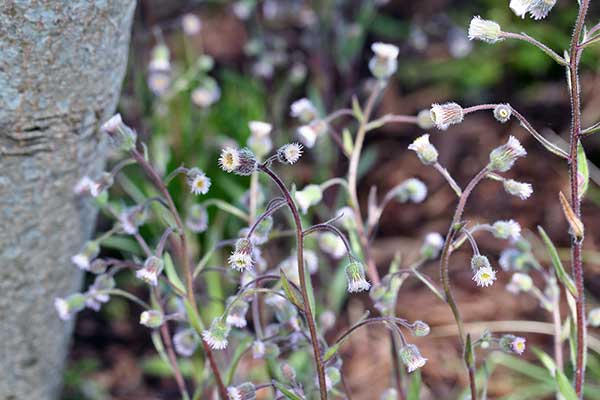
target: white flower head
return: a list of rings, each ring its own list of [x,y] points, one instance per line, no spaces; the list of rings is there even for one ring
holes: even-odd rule
[[[91,262],[98,256],[100,251],[100,247],[97,241],[88,241],[84,247],[81,252],[71,257],[71,261],[79,268],[86,271],[90,269]]]
[[[228,260],[229,265],[234,269],[240,271],[248,270],[252,268],[254,264],[253,253],[254,246],[250,240],[245,238],[241,238],[236,242],[234,250]]]
[[[493,113],[495,119],[502,123],[505,123],[509,121],[512,115],[512,107],[508,104],[499,104],[494,108]]]
[[[472,18],[469,27],[468,36],[469,40],[480,40],[489,43],[495,43],[502,39],[501,34],[502,33],[500,25],[494,21],[482,19],[481,17],[477,16]]]
[[[297,162],[300,158],[303,152],[303,146],[298,143],[289,143],[279,148],[277,152],[277,158],[279,162],[289,164],[293,164]]]
[[[533,285],[533,280],[529,275],[522,273],[517,272],[512,275],[510,283],[507,286],[507,290],[512,293],[516,294],[520,292],[527,292],[532,289]]]
[[[109,291],[115,287],[116,285],[114,278],[110,275],[106,274],[101,274],[96,277],[94,283],[89,287],[87,292],[84,293],[85,297],[85,305],[90,308],[96,311],[100,310],[102,304],[108,302],[110,298]]]
[[[136,277],[141,280],[153,286],[156,286],[158,282],[158,277],[162,271],[164,266],[164,262],[161,258],[154,256],[150,256],[145,260],[143,268],[136,271]]]
[[[529,10],[529,13],[532,18],[536,20],[544,19],[549,13],[556,3],[557,0],[535,0],[532,4]]]
[[[489,166],[492,171],[505,172],[509,170],[514,164],[518,158],[527,156],[527,152],[520,143],[514,136],[510,136],[507,143],[494,149],[490,154],[489,158],[490,160]]]
[[[509,6],[518,17],[524,18],[526,14],[535,0],[511,0]]]
[[[325,121],[317,119],[306,125],[300,126],[297,130],[297,135],[300,140],[307,148],[313,148],[318,138],[327,131],[328,127],[327,123]]]
[[[447,130],[449,126],[461,123],[464,118],[464,111],[462,107],[458,104],[454,102],[450,102],[443,104],[433,104],[430,110],[431,119],[436,127],[441,130]]]
[[[422,357],[418,348],[418,347],[412,344],[408,344],[400,349],[400,357],[403,363],[407,368],[408,372],[410,373],[422,367],[426,364],[427,359]]]
[[[201,84],[192,91],[191,96],[191,100],[194,105],[201,108],[205,108],[209,107],[215,103],[220,99],[221,95],[221,91],[219,87],[217,82],[212,78],[206,78]]]
[[[101,184],[93,180],[88,176],[84,176],[78,181],[73,190],[76,195],[80,196],[87,195],[91,195],[92,197],[96,197],[100,194],[101,190]]]
[[[249,382],[245,382],[237,386],[228,386],[227,391],[228,400],[256,400],[256,390],[255,385]]]
[[[335,259],[339,259],[343,257],[347,252],[344,241],[336,234],[328,231],[320,234],[318,238],[318,242],[319,246],[323,252],[329,255]]]
[[[119,129],[121,129],[124,125],[121,115],[118,112],[102,125],[101,129],[107,133],[111,135],[113,135],[117,133]]]
[[[142,225],[145,221],[146,217],[146,211],[144,206],[142,205],[128,208],[122,211],[118,216],[118,220],[124,232],[128,234],[133,235],[138,232],[138,227]]]
[[[150,328],[157,328],[161,326],[164,322],[164,315],[161,311],[157,310],[145,310],[140,315],[140,324]]]
[[[309,184],[304,189],[295,192],[294,196],[298,206],[304,215],[307,213],[309,207],[319,204],[322,199],[322,191],[319,185]]]
[[[200,32],[202,25],[200,18],[194,14],[190,13],[186,13],[182,18],[182,26],[183,30],[186,35],[191,36],[198,34]]]
[[[379,79],[387,79],[397,71],[397,59],[399,52],[399,48],[394,45],[378,42],[372,44],[371,48],[375,55],[369,62],[369,68],[374,76]]]
[[[477,286],[486,287],[491,286],[497,278],[496,277],[496,271],[490,266],[483,266],[485,267],[478,268],[475,272],[472,280],[476,282]]]
[[[424,239],[424,241],[420,251],[421,255],[429,259],[436,259],[443,247],[444,243],[444,238],[440,234],[436,232],[432,232],[427,234]]]
[[[60,318],[64,321],[70,320],[72,317],[74,315],[85,308],[85,304],[86,296],[80,293],[76,293],[64,298],[54,298],[54,306]]]
[[[503,181],[503,185],[506,192],[510,194],[518,197],[523,200],[529,198],[533,192],[532,184],[515,181],[517,180],[508,179]]]
[[[592,327],[596,328],[600,327],[600,307],[596,307],[596,308],[591,309],[588,314],[588,325]]]
[[[243,148],[238,150],[231,147],[227,147],[222,150],[219,160],[220,167],[225,171],[229,173],[233,172],[235,175],[247,176],[251,175],[257,170],[258,162],[253,152],[247,148]]]
[[[526,339],[522,337],[519,337],[511,334],[507,334],[502,336],[499,343],[502,350],[511,353],[515,353],[520,355],[523,354],[526,348]]]
[[[196,332],[191,328],[176,332],[173,338],[173,342],[175,350],[178,354],[184,357],[190,357],[194,353],[200,342],[200,339]]]
[[[438,152],[436,148],[430,143],[429,138],[430,134],[426,134],[419,137],[412,142],[408,147],[409,150],[415,151],[418,157],[423,164],[428,165],[435,164],[438,159]]]
[[[266,122],[260,121],[250,121],[248,125],[252,135],[258,137],[262,138],[263,137],[268,137],[272,130],[272,125]]]
[[[415,178],[410,178],[402,183],[397,189],[397,199],[401,202],[406,202],[410,201],[414,203],[419,203],[423,202],[427,195],[427,188],[424,183],[420,180]]]
[[[260,359],[264,358],[265,354],[265,344],[263,341],[257,340],[253,342],[252,349],[253,358],[256,359]]]
[[[290,115],[295,118],[297,118],[303,123],[309,123],[314,120],[318,117],[318,112],[316,108],[311,101],[306,98],[301,99],[297,100],[291,104],[291,110]]]
[[[222,169],[227,172],[230,173],[234,171],[239,167],[240,163],[240,159],[239,152],[237,149],[230,147],[225,147],[221,152],[219,160],[219,164]]]
[[[230,330],[229,325],[221,318],[215,318],[211,324],[210,329],[203,331],[202,336],[203,340],[208,344],[211,349],[216,350],[222,350],[226,348],[228,344],[228,337]]]
[[[348,292],[352,293],[364,291],[368,291],[371,286],[367,281],[365,277],[365,273],[364,268],[362,264],[356,260],[352,260],[345,268],[346,276],[348,284]]]
[[[211,185],[211,180],[204,172],[197,168],[191,168],[187,173],[187,182],[190,189],[191,193],[196,195],[203,194],[201,195],[207,194],[209,190]]]
[[[512,241],[517,241],[521,236],[521,227],[519,223],[511,219],[512,220],[500,221],[496,221],[492,226],[492,231],[493,235],[497,238],[504,239],[509,239]]]

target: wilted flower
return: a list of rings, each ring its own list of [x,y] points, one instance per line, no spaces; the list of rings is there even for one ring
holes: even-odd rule
[[[202,24],[200,18],[194,14],[190,13],[186,13],[182,18],[182,26],[183,30],[186,35],[191,36],[198,34],[200,32]]]
[[[409,150],[415,151],[418,157],[423,164],[428,165],[435,164],[438,159],[438,152],[436,148],[429,142],[429,134],[426,134],[419,137],[412,142],[408,147]]]
[[[319,235],[318,241],[319,246],[323,252],[328,253],[332,258],[338,259],[344,256],[347,251],[343,240],[336,234],[332,232],[324,232]]]
[[[510,105],[508,104],[499,104],[494,108],[493,113],[495,119],[502,123],[505,123],[509,121],[512,115],[512,109]]]
[[[157,310],[145,310],[140,315],[140,324],[150,328],[157,328],[161,326],[164,322],[164,315],[161,311]]]
[[[516,294],[520,292],[528,292],[533,287],[533,283],[532,279],[529,275],[517,272],[513,274],[510,283],[507,285],[506,289],[512,293]]]
[[[433,104],[430,110],[431,119],[436,127],[441,130],[447,130],[450,125],[458,124],[462,122],[464,118],[464,113],[463,108],[458,104],[453,102],[449,102],[441,105],[439,104]]]
[[[179,355],[186,357],[190,357],[194,353],[200,342],[200,339],[196,332],[191,328],[176,332],[173,338],[173,342],[175,350]]]
[[[228,400],[256,400],[256,389],[254,385],[250,382],[246,382],[242,384],[237,386],[231,386],[227,388]]]
[[[138,232],[138,227],[144,223],[146,219],[146,211],[144,206],[141,205],[128,208],[122,211],[118,216],[118,220],[124,232],[128,234],[133,235]]]
[[[65,321],[70,320],[73,315],[85,308],[85,304],[86,296],[80,293],[76,293],[71,295],[66,298],[54,298],[54,306],[60,318]]]
[[[226,318],[226,323],[231,326],[239,328],[243,328],[247,326],[246,314],[249,308],[249,306],[247,302],[241,299],[234,300],[236,298],[231,296],[228,300],[228,304],[229,303],[235,300],[234,304],[230,307],[229,312]]]
[[[468,37],[471,40],[480,40],[489,43],[495,43],[500,40],[502,40],[501,33],[501,28],[499,24],[493,21],[483,19],[478,16],[472,18],[469,26]]]
[[[211,324],[209,329],[203,331],[202,336],[203,340],[208,344],[211,349],[216,350],[222,350],[226,348],[228,344],[228,337],[230,329],[229,325],[221,318],[215,318]]]
[[[316,119],[309,123],[310,124],[300,126],[297,130],[297,134],[299,138],[306,147],[311,148],[314,146],[318,137],[325,133],[329,127],[325,121]]]
[[[252,256],[253,252],[253,246],[250,240],[245,238],[239,238],[235,245],[235,248],[228,260],[230,266],[234,269],[240,271],[246,270],[250,268],[254,265],[254,261]]]
[[[208,214],[206,208],[201,204],[193,204],[188,210],[185,222],[186,226],[194,233],[200,233],[205,231],[208,227]]]
[[[497,278],[496,277],[496,271],[491,268],[491,266],[484,266],[475,270],[472,280],[476,282],[477,286],[486,287],[491,286]]]
[[[209,177],[201,170],[197,168],[191,168],[186,172],[187,182],[191,192],[196,195],[209,193],[208,192],[211,185],[211,181]]]
[[[101,185],[87,176],[84,176],[77,182],[73,189],[74,193],[79,196],[86,195],[90,195],[93,197],[97,197],[100,193]]]
[[[444,239],[438,232],[432,232],[434,233],[429,233],[425,236],[423,244],[420,250],[420,254],[425,258],[429,260],[436,259],[443,247],[444,243]]]
[[[109,135],[114,146],[124,151],[129,151],[134,149],[137,138],[137,135],[135,131],[123,123],[122,119],[120,114],[116,114],[103,124],[101,129]]]
[[[430,326],[424,322],[420,320],[416,320],[412,325],[412,332],[414,336],[419,336],[417,337],[426,336],[430,333]]]
[[[397,59],[399,52],[398,47],[393,45],[379,42],[371,44],[371,48],[375,55],[369,62],[369,69],[374,76],[379,79],[387,79],[397,71]]]
[[[322,191],[319,185],[310,184],[303,189],[294,193],[294,196],[299,207],[303,214],[306,214],[308,208],[317,204],[322,200]]]
[[[523,200],[529,198],[533,192],[531,184],[519,182],[511,179],[503,180],[503,185],[506,192],[510,194],[518,197]]]
[[[247,176],[256,171],[258,163],[254,154],[250,150],[246,148],[238,150],[231,147],[227,147],[222,150],[219,160],[220,167],[225,171],[230,173],[232,172],[238,175]]]
[[[367,281],[365,277],[365,272],[362,263],[356,260],[352,260],[346,267],[345,269],[348,286],[347,288],[350,293],[365,291],[369,290],[371,286]]]
[[[415,203],[420,203],[426,198],[427,194],[427,188],[424,183],[420,180],[415,178],[410,178],[401,184],[397,189],[397,199],[402,202],[411,201]]]
[[[526,338],[516,336],[511,334],[501,336],[503,337],[500,340],[500,346],[504,351],[514,353],[521,355],[525,351],[526,345]]]
[[[406,366],[409,373],[414,371],[419,368],[423,367],[426,363],[427,359],[422,357],[418,348],[418,347],[412,344],[407,344],[400,349],[400,357],[404,365]]]
[[[489,158],[490,160],[489,167],[492,171],[505,172],[510,169],[518,158],[526,156],[527,152],[520,143],[514,136],[510,136],[507,143],[494,149],[490,154]]]
[[[136,277],[153,286],[157,286],[158,276],[162,272],[164,264],[162,259],[158,257],[154,256],[150,256],[145,260],[143,268],[136,271]]]
[[[279,148],[277,152],[277,158],[279,162],[289,164],[293,164],[297,162],[301,156],[303,151],[302,152],[303,147],[301,144],[295,143],[289,143]]]
[[[518,240],[521,236],[521,228],[520,224],[513,220],[508,220],[504,221],[496,221],[492,226],[492,231],[493,235],[497,238],[504,239],[509,239],[512,241]]]
[[[592,327],[596,328],[600,327],[600,307],[598,307],[590,310],[588,314],[588,325]]]
[[[217,82],[211,77],[207,77],[201,82],[199,86],[194,89],[191,94],[191,99],[192,103],[198,107],[203,108],[209,107],[215,103],[220,99],[221,95],[221,91]]]
[[[291,116],[299,119],[303,123],[308,123],[314,120],[318,117],[318,112],[316,108],[308,98],[303,98],[296,101],[291,104]]]
[[[79,268],[86,271],[90,269],[91,261],[98,256],[100,251],[100,247],[97,241],[88,241],[81,252],[71,257],[71,261]]]

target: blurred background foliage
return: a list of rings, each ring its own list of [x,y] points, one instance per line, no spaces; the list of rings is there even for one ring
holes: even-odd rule
[[[382,98],[378,113],[414,114],[436,102],[452,100],[468,106],[488,102],[510,102],[550,139],[560,143],[570,125],[563,70],[538,50],[517,41],[493,46],[467,41],[466,29],[473,14],[497,21],[505,31],[526,32],[561,53],[567,47],[576,12],[575,1],[560,0],[546,21],[521,20],[508,9],[508,0],[311,0],[240,0],[235,2],[200,0],[139,0],[130,55],[130,64],[119,107],[126,121],[136,128],[158,170],[167,173],[181,165],[201,167],[214,182],[207,199],[224,199],[244,211],[248,178],[230,176],[217,167],[219,148],[233,141],[244,145],[250,134],[247,122],[258,119],[274,124],[273,140],[275,148],[295,138],[296,123],[289,117],[289,104],[302,97],[309,97],[324,115],[350,104],[353,95],[364,98],[371,42],[384,41],[400,46],[399,69]],[[114,299],[98,314],[85,311],[79,319],[66,377],[64,399],[174,399],[177,392],[165,366],[154,355],[148,332],[137,325],[138,309],[120,299]],[[531,154],[514,173],[533,181],[537,194],[526,204],[499,196],[495,188],[484,186],[471,203],[470,219],[516,218],[527,229],[542,223],[560,246],[569,245],[555,194],[567,186],[566,168],[514,126],[499,126],[488,116],[475,116],[459,127],[446,133],[434,132],[443,162],[461,183],[472,174],[491,149],[510,133],[517,132]],[[424,206],[391,206],[382,221],[375,247],[379,268],[386,270],[395,250],[410,252],[427,231],[445,232],[454,198],[439,178],[420,167],[418,161],[406,155],[406,146],[422,131],[415,126],[387,126],[370,134],[361,166],[361,200],[365,200],[371,184],[383,190],[414,174],[427,182],[431,195]],[[351,346],[345,368],[356,399],[373,399],[369,385],[385,389],[389,374],[388,345],[372,348],[385,334],[371,332],[355,340],[363,346]],[[550,385],[544,368],[507,356],[498,356],[489,362],[488,373],[499,367],[503,371],[490,387],[489,398],[539,399]],[[439,359],[423,371],[424,398],[455,398],[466,383],[461,376],[460,357],[451,340],[438,339],[423,352],[432,352],[430,359]],[[531,302],[508,298],[502,305],[493,300],[495,296],[510,297],[501,287],[484,295],[470,286],[467,278],[458,299],[466,302],[466,318],[471,321],[545,318]],[[346,160],[330,139],[324,139],[304,156],[300,165],[283,170],[286,180],[301,188],[309,182],[318,183],[345,172]],[[325,266],[316,280],[318,303],[338,313],[338,322],[328,335],[330,339],[368,306],[368,300],[347,302],[343,277],[333,266]],[[433,326],[452,323],[447,309],[416,283],[400,296],[398,315],[411,319],[423,318]],[[209,208],[209,230],[195,238],[193,245],[198,258],[220,240],[236,237],[245,222],[225,213],[217,205]],[[583,57],[584,119],[588,126],[600,119],[598,48],[591,48]],[[133,167],[120,177],[110,201],[124,205],[154,190]],[[203,312],[214,316],[221,308],[216,299],[223,299],[236,288],[218,272],[207,272],[201,288],[209,305]],[[600,287],[597,234],[587,238],[590,303],[596,302]],[[184,210],[199,199],[189,196],[184,179],[176,179],[169,185],[179,209]],[[340,192],[327,193],[325,203],[306,219],[329,220],[341,199]],[[600,192],[593,183],[584,210],[592,225],[600,222]],[[153,78],[151,64],[158,46],[167,46],[169,70]],[[137,252],[137,245],[124,237],[107,241],[104,251],[118,255],[121,250]],[[189,12],[201,18],[200,32],[185,34],[181,18]],[[584,143],[591,163],[599,162],[598,141],[594,136]],[[284,241],[265,256],[274,264],[287,256]],[[142,232],[149,242],[156,242],[162,233],[158,225],[147,224]],[[194,100],[194,91],[201,86],[214,96],[218,87],[217,101]],[[591,354],[589,374],[600,383],[600,359]],[[143,294],[132,276],[119,274],[119,284]],[[291,357],[300,373],[310,365],[306,352]],[[532,335],[531,344],[547,348],[551,342],[547,337]],[[109,221],[100,217],[98,231],[108,230]],[[382,375],[371,383],[369,376],[380,367]],[[490,253],[497,254],[502,248],[490,241]],[[600,15],[594,3],[590,23]],[[202,371],[201,358],[189,361]],[[430,276],[437,277],[435,265],[429,265]],[[224,254],[218,254],[212,264],[219,265]],[[598,170],[592,168],[592,179],[598,182]],[[265,371],[249,369],[261,379]],[[190,375],[192,364],[182,367]],[[524,390],[513,390],[518,382]],[[275,223],[284,230],[286,222]],[[265,196],[272,189],[265,184]],[[599,391],[588,398],[600,398]],[[454,280],[466,279],[457,273]]]

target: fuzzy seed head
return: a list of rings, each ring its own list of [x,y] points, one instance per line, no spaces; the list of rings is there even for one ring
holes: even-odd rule
[[[495,237],[501,239],[508,239],[514,242],[521,238],[521,228],[520,224],[515,221],[511,219],[512,220],[500,221],[496,221],[492,226],[492,232]]]
[[[521,157],[524,157],[528,154],[520,143],[514,136],[510,136],[507,143],[498,147],[491,152],[489,157],[490,161],[489,166],[492,171],[501,172],[506,172],[512,167],[517,159]]]
[[[300,158],[303,152],[303,146],[298,143],[289,143],[279,148],[277,152],[277,158],[279,162],[292,165],[297,162]]]
[[[348,292],[351,293],[360,292],[369,290],[370,286],[365,277],[365,273],[363,265],[359,262],[353,259],[346,267],[345,271],[348,284]]]
[[[409,150],[415,151],[418,157],[423,164],[428,165],[435,164],[438,159],[438,152],[436,148],[429,142],[429,134],[426,134],[419,137],[412,142],[408,147]]]
[[[461,123],[464,118],[464,112],[462,107],[456,103],[452,102],[449,102],[441,105],[439,104],[433,104],[430,111],[430,115],[431,119],[436,127],[441,130],[447,130],[449,126]]]
[[[495,43],[502,40],[501,33],[501,28],[499,24],[493,21],[483,19],[478,16],[472,18],[469,26],[468,35],[469,40],[480,40],[489,43]]]
[[[496,271],[492,269],[493,268],[489,267],[482,267],[476,270],[472,279],[472,280],[476,282],[477,286],[483,287],[487,287],[492,285],[496,279]]]
[[[510,194],[518,197],[522,200],[529,198],[533,192],[532,186],[531,184],[519,182],[515,180],[509,179],[503,181],[503,185],[506,192]]]
[[[208,344],[211,349],[216,350],[222,350],[226,348],[228,344],[228,337],[230,330],[229,326],[224,319],[220,318],[215,318],[211,324],[210,329],[203,331],[202,336],[203,340]]]
[[[426,364],[427,359],[422,357],[418,348],[418,347],[412,344],[408,344],[400,349],[400,357],[403,363],[407,368],[408,372],[410,373],[422,367]]]
[[[508,104],[498,104],[494,109],[493,114],[495,119],[502,123],[505,123],[509,121],[512,115],[512,109],[510,105]]]

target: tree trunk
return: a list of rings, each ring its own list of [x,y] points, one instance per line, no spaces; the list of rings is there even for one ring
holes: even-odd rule
[[[92,234],[96,214],[88,202],[74,198],[73,186],[82,175],[97,177],[104,165],[104,142],[97,129],[115,110],[126,66],[131,23],[136,0],[2,0],[0,4],[0,368],[0,400],[55,399],[59,392],[71,325],[60,321],[53,307],[53,299],[80,290],[81,275],[69,260]]]

